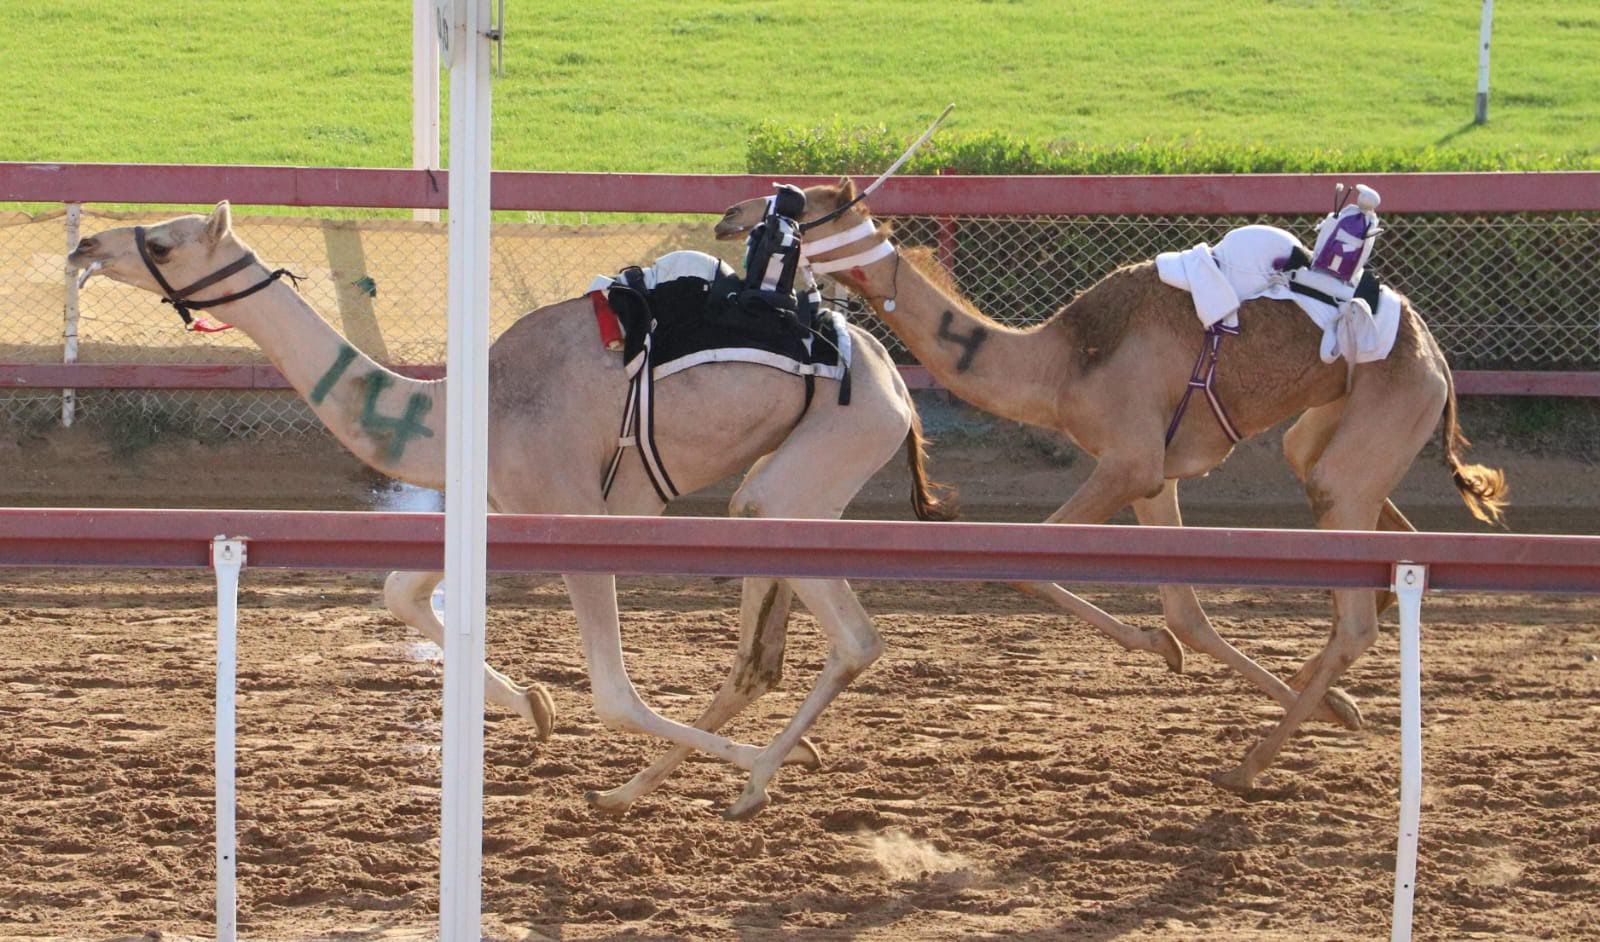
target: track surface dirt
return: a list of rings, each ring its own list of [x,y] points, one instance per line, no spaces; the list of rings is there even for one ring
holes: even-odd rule
[[[606,730],[595,720],[562,587],[503,578],[491,587],[490,658],[515,678],[548,683],[560,710],[554,738],[539,744],[523,721],[492,710],[487,728],[484,905],[491,937],[510,939],[1351,939],[1387,937],[1397,805],[1398,745],[1394,618],[1344,683],[1365,710],[1364,732],[1309,726],[1246,800],[1214,788],[1204,775],[1233,764],[1279,713],[1264,697],[1199,655],[1178,676],[999,586],[861,584],[861,598],[888,640],[888,654],[827,712],[814,731],[827,759],[821,771],[783,770],[770,808],[751,823],[726,823],[715,813],[737,797],[743,775],[713,760],[695,760],[620,821],[589,810],[583,791],[618,784],[660,749],[654,742]],[[211,914],[213,588],[200,573],[8,571],[0,609],[0,718],[0,936],[75,939],[208,936]],[[241,598],[239,736],[240,913],[244,938],[422,938],[436,918],[440,684],[438,654],[377,606],[379,576],[249,571]],[[1425,604],[1426,784],[1416,913],[1419,939],[1595,938],[1600,932],[1600,630],[1591,598],[1441,596]],[[625,580],[625,646],[640,691],[666,713],[689,719],[720,680],[736,641],[735,582]],[[1284,676],[1323,640],[1327,603],[1314,592],[1203,591],[1220,631]],[[786,683],[730,727],[743,741],[765,740],[795,708],[824,653],[809,615],[795,615]],[[1090,598],[1142,624],[1154,623],[1154,594],[1107,589]]]

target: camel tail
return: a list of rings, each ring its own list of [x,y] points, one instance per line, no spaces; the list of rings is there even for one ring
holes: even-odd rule
[[[913,407],[910,427],[906,441],[907,462],[912,478],[912,506],[917,519],[925,521],[947,521],[956,519],[958,512],[955,488],[930,481],[926,474],[925,461],[925,447],[928,440],[924,437],[920,416]]]
[[[1446,368],[1448,393],[1441,436],[1444,463],[1451,471],[1454,483],[1469,511],[1480,521],[1493,525],[1503,525],[1503,511],[1508,501],[1508,488],[1503,471],[1478,464],[1463,464],[1460,451],[1471,444],[1461,431],[1458,421],[1457,398],[1452,373]]]

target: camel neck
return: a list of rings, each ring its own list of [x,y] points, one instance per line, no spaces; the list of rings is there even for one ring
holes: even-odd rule
[[[896,277],[895,310],[885,310],[880,299],[872,302],[879,315],[941,384],[959,397],[985,411],[1031,424],[1055,428],[1059,398],[1068,378],[1063,371],[1073,360],[1062,347],[1061,333],[1038,327],[1019,331],[976,312],[974,307],[931,279],[909,260],[901,259]]]
[[[291,286],[280,282],[215,312],[252,338],[332,433],[359,459],[382,474],[422,486],[440,488],[444,485],[445,419],[445,382],[408,379],[382,366],[336,331]]]

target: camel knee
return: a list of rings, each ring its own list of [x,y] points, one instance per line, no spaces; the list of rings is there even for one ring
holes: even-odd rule
[[[597,717],[606,728],[620,732],[645,733],[643,717],[649,710],[634,692],[600,690],[596,689],[593,694],[595,712]]]
[[[781,658],[774,661],[752,661],[745,664],[731,679],[731,685],[748,703],[757,699],[780,686],[783,676],[783,662]]]
[[[884,651],[883,641],[875,630],[868,626],[866,632],[844,643],[837,645],[833,653],[833,657],[847,678],[852,679],[862,673],[881,657]]]
[[[747,484],[736,491],[730,500],[729,515],[733,517],[758,518],[766,515],[765,502],[757,490]]]

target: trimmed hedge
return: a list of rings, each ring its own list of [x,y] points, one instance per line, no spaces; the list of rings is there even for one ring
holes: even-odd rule
[[[902,173],[933,174],[941,171],[968,174],[1063,175],[1234,173],[1292,173],[1600,170],[1600,155],[1499,153],[1428,148],[1420,150],[1370,147],[1346,151],[1335,149],[1290,149],[1257,145],[1228,145],[1197,139],[1109,146],[1062,142],[1040,145],[994,132],[940,132],[913,157]],[[877,174],[901,154],[912,136],[880,126],[853,126],[837,123],[805,129],[765,122],[752,132],[747,143],[746,168],[749,173],[813,174]]]

